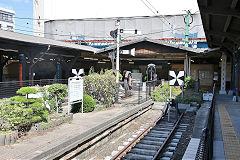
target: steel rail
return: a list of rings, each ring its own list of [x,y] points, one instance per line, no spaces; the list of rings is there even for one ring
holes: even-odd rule
[[[121,127],[125,125],[132,120],[148,111],[149,110],[150,110],[152,106],[151,105],[149,106],[135,114],[129,117],[123,121],[119,123],[109,130],[105,131],[100,135],[97,137],[96,137],[90,141],[86,143],[85,144],[78,147],[69,153],[62,156],[59,157],[61,157],[60,160],[65,160],[70,159],[80,152],[94,144],[103,138],[111,134],[115,131]]]
[[[174,126],[174,127],[171,131],[167,138],[166,139],[157,152],[153,158],[153,160],[156,160],[158,156],[162,153],[168,143],[173,135],[178,125],[182,118],[184,113],[182,113],[178,120]]]
[[[126,155],[126,153],[130,151],[136,144],[137,143],[153,128],[159,120],[161,120],[162,117],[164,113],[162,112],[161,116],[160,116],[148,127],[143,131],[131,142],[126,146],[112,158],[110,159],[113,160],[119,159]]]

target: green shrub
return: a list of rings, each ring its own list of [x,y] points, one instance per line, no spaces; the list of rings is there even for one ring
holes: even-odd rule
[[[90,112],[94,110],[96,103],[94,99],[90,96],[86,94],[84,94],[83,97],[83,108],[84,114],[86,112]]]
[[[160,102],[166,102],[167,98],[168,100],[170,96],[170,87],[168,83],[163,84],[165,85],[159,86],[156,88],[155,89],[151,95],[151,96],[153,100],[153,101]],[[181,88],[179,87],[173,87],[172,85],[172,97],[174,97],[178,95],[181,91]]]
[[[47,120],[49,113],[42,100],[42,99],[38,98],[34,99],[35,98],[28,98],[21,96],[10,97],[11,102],[6,101],[0,105],[0,120],[4,121],[3,122],[1,126],[0,124],[0,130],[11,130],[18,129],[19,126],[29,125],[30,124],[43,121],[47,121]],[[31,93],[36,93],[36,89],[30,89],[30,87],[22,87],[25,89],[20,89],[16,92],[23,95],[27,95]]]
[[[196,103],[201,104],[202,103],[202,99],[200,95],[196,94],[193,94],[189,95],[184,95],[184,97],[183,97],[180,95],[177,96],[176,99],[178,102],[178,103],[189,104],[193,102],[198,102]]]
[[[84,113],[91,112],[95,109],[96,104],[96,100],[95,100],[90,96],[86,94],[84,94],[83,97],[83,111]],[[75,103],[77,104],[73,104],[72,107],[71,111],[72,113],[76,113],[81,112],[81,103]]]
[[[109,75],[116,76],[116,70],[110,69],[111,70],[106,70],[104,74]],[[119,80],[122,80],[123,78],[122,74],[119,72]]]
[[[184,81],[184,88],[187,89],[193,89],[195,84],[195,79],[190,76],[189,76],[185,78]]]
[[[57,111],[62,110],[62,103],[64,102],[65,96],[66,98],[68,94],[67,89],[67,85],[63,84],[56,84],[58,83],[50,85],[46,88],[48,93],[49,94],[45,93],[44,94],[44,99],[48,100],[48,103],[51,109],[51,111],[54,111],[59,112]],[[57,102],[56,104],[56,100],[57,98]],[[58,103],[58,107],[57,105]]]
[[[27,99],[28,98],[28,94],[33,93],[31,94],[36,94],[37,92],[37,90],[33,88],[29,87],[23,87],[21,88],[15,93],[23,95],[27,95]]]
[[[86,76],[84,76],[84,92],[92,97],[97,100],[98,100],[99,103],[108,105],[109,107],[114,101],[114,100],[116,93],[116,86],[115,77],[111,75],[107,74],[105,74],[101,75],[97,73]]]

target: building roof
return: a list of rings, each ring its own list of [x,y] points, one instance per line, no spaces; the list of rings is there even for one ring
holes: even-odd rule
[[[83,45],[80,45],[63,42],[45,38],[41,37],[34,36],[23,34],[18,33],[9,31],[0,30],[0,48],[5,49],[16,49],[14,50],[23,49],[34,49],[38,47],[48,47],[50,44],[51,49],[56,50],[71,51],[83,51],[87,52],[94,53],[98,51],[98,49],[91,47]]]
[[[147,42],[149,42],[162,45],[182,50],[183,51],[194,53],[202,53],[207,49],[197,49],[189,47],[186,47],[181,45],[173,44],[158,40],[156,40],[144,37],[145,38],[142,38],[132,41],[121,43],[120,42],[120,47],[128,46],[134,44],[146,41]],[[107,51],[112,51],[110,50],[116,49],[116,45],[112,45],[114,46],[107,47],[103,49],[97,51],[96,53],[103,53]]]
[[[15,11],[9,9],[3,8],[0,7],[0,11],[11,13],[11,14],[15,14]]]
[[[212,48],[219,47],[222,49],[228,50],[231,53],[237,50],[240,44],[240,11],[239,13],[240,5],[240,1],[238,0],[198,0],[198,3],[201,15],[203,25],[207,40],[208,46]]]

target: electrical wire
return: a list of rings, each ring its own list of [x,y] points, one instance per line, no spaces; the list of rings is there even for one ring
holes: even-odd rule
[[[134,35],[126,37],[123,39],[121,40],[126,40],[127,38],[136,37],[144,36],[148,35],[161,33],[171,31],[173,30],[171,29],[172,30],[167,29],[169,30],[165,30],[156,32],[152,32],[144,34],[138,35]],[[173,29],[174,30],[185,30],[185,28],[181,27],[179,28],[177,28]]]
[[[84,36],[88,38],[101,38],[105,39],[109,37],[110,39],[111,38],[113,38],[108,35],[109,34],[106,34],[108,37],[99,37],[91,36],[80,34],[68,35],[70,34],[63,34],[51,33],[43,32],[39,30],[32,31],[21,29],[14,29],[17,30],[26,32],[37,33],[49,35],[54,35],[63,37],[74,36]],[[184,30],[184,28],[183,27],[179,27],[179,28],[172,29],[170,30],[166,30],[157,32],[153,32],[144,34],[138,35],[129,36],[124,38],[125,39],[129,37],[137,37],[145,35],[155,34],[169,31],[176,30]],[[19,25],[18,24],[14,24],[17,26],[26,28],[30,29],[34,29],[33,28]],[[190,30],[197,26],[201,26],[201,24],[193,26]]]
[[[162,15],[158,15],[143,0],[140,1],[149,9],[151,12],[158,17],[160,16],[168,22],[168,24],[165,24],[165,22],[162,19],[160,19],[163,22],[163,24],[165,24],[167,27],[171,29],[174,29],[171,27],[171,23],[169,21],[166,20],[166,18],[163,16]],[[152,6],[149,1],[146,0]],[[157,12],[159,12],[157,11]],[[168,25],[168,24],[170,24]],[[170,27],[169,26],[170,25]],[[153,7],[154,8],[154,7]],[[156,10],[156,9],[155,9]]]
[[[134,35],[128,36],[123,38],[122,40],[126,40],[127,38],[136,37],[145,36],[155,34],[166,32],[171,31],[173,30],[168,30],[170,29],[156,32],[152,32],[139,35]],[[37,33],[52,35],[56,35],[64,37],[69,36],[72,36],[71,35],[57,34],[55,33],[46,33],[39,31],[41,32],[36,31],[32,31],[21,29],[19,29],[15,28],[15,30],[26,32]],[[102,38],[106,39],[108,37],[100,37],[88,36],[81,34],[74,34],[76,35],[72,35],[73,36],[84,36],[90,38]],[[173,29],[174,30],[185,30],[185,28],[181,27]],[[190,29],[190,30],[195,27],[198,26],[202,26],[200,25],[196,25],[194,26]],[[7,29],[6,26],[5,29]],[[2,28],[4,28],[3,26]]]
[[[156,11],[157,14],[158,12],[158,10],[147,0],[145,1],[149,3],[148,4]]]

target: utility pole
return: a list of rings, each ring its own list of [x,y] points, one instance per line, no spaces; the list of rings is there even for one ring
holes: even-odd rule
[[[191,14],[190,10],[187,10],[186,13],[186,17],[185,15],[184,21],[186,25],[185,32],[185,47],[188,47],[189,41],[189,27],[192,22],[190,24],[189,22]]]
[[[120,44],[119,46],[120,42],[120,20],[118,19],[116,24],[117,28],[117,46],[116,61],[116,73],[117,71],[116,76],[116,83],[120,82],[119,81],[119,74],[120,62],[119,51],[120,53],[119,48]]]

